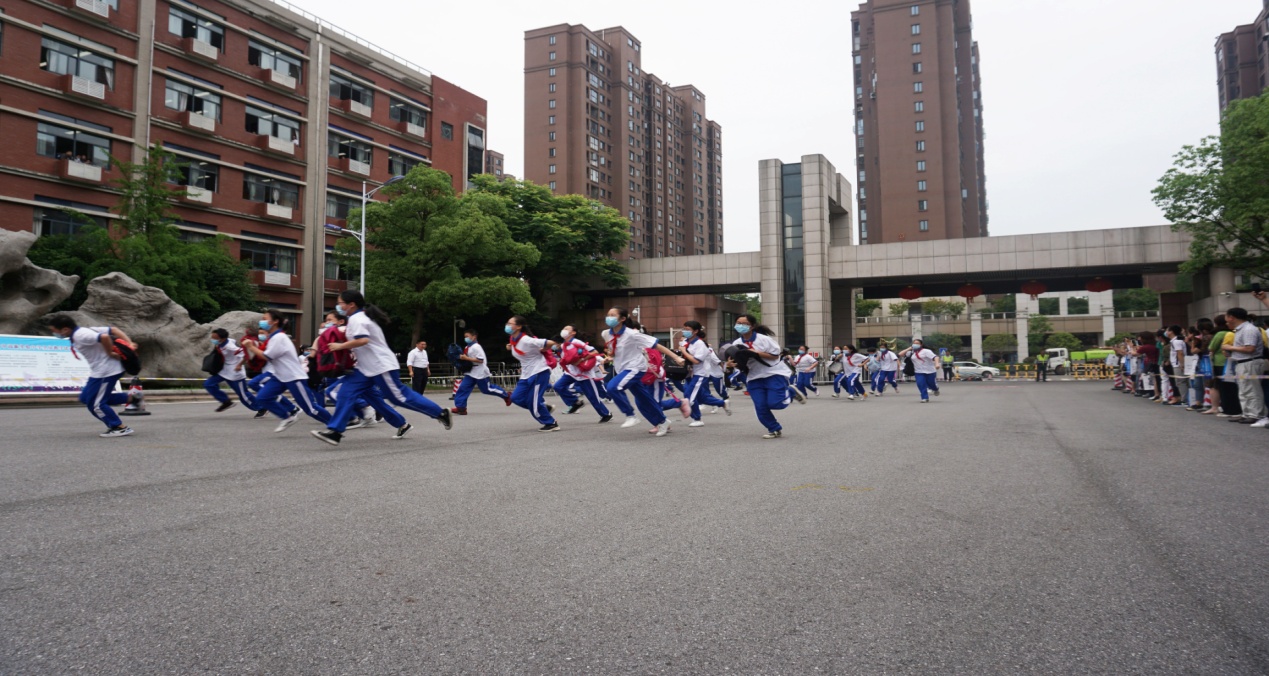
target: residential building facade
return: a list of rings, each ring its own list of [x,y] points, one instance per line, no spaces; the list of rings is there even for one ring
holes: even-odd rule
[[[973,40],[969,0],[867,0],[852,15],[858,222],[859,243],[915,241],[988,236],[988,224],[978,46]]]
[[[525,178],[550,187],[556,194],[581,194],[619,210],[630,222],[629,258],[711,254],[723,252],[722,134],[720,125],[706,117],[706,96],[693,85],[673,86],[642,69],[640,41],[622,26],[595,31],[580,25],[563,24],[525,32]]]
[[[7,142],[0,146],[0,227],[32,230],[38,234],[72,234],[80,225],[66,210],[75,210],[104,226],[115,217],[118,172],[108,159],[141,161],[149,145],[161,145],[182,163],[180,181],[189,193],[175,207],[182,236],[192,239],[228,235],[232,254],[249,263],[260,301],[295,315],[301,339],[307,339],[349,277],[330,252],[362,194],[422,163],[451,173],[456,190],[464,188],[467,176],[485,171],[486,101],[411,63],[295,8],[258,0],[33,0],[10,5],[0,17],[0,124]]]
[[[1239,26],[1232,31],[1220,35],[1216,40],[1215,51],[1217,70],[1217,81],[1220,109],[1224,110],[1233,100],[1258,97],[1266,87],[1266,76],[1269,69],[1269,48],[1265,45],[1269,36],[1269,0],[1264,0],[1262,10],[1253,23]]]

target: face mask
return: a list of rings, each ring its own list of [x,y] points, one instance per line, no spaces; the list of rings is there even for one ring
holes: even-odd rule
[[[258,326],[260,329],[267,330],[269,329],[269,324],[267,320],[258,320]]]
[[[335,326],[335,322],[327,322],[323,324],[323,329],[327,329],[333,326]]]
[[[347,311],[344,306],[337,306],[336,308],[336,312],[341,316],[347,316]]]
[[[566,330],[562,330],[560,334],[561,338],[566,341],[570,340],[571,334],[570,336],[570,332]]]
[[[685,329],[681,331],[683,338],[688,339],[692,338],[695,334],[694,330]]]
[[[505,325],[504,330],[506,334],[510,335],[514,333],[515,329],[512,325],[508,324],[509,325]]]
[[[742,335],[747,334],[752,328],[748,325],[737,324],[734,326],[734,330]]]
[[[914,343],[913,345],[913,349],[915,350],[919,350],[923,347],[921,343]]]
[[[216,338],[211,338],[210,340],[211,344],[216,345],[218,345],[220,341]]]
[[[469,345],[473,344],[474,340],[473,339],[469,337],[464,337],[464,342]]]
[[[262,342],[266,340],[267,340],[267,334],[262,332],[257,334],[258,340]]]
[[[800,355],[804,355],[806,354],[806,350],[799,350],[798,353]]]
[[[616,328],[619,324],[619,319],[616,317],[612,317],[610,316],[605,318],[606,325],[610,328]]]
[[[842,354],[842,351],[840,350],[834,350],[833,353],[834,355],[838,355]]]
[[[884,353],[888,351],[888,348],[884,348],[884,347],[880,349],[880,352]]]

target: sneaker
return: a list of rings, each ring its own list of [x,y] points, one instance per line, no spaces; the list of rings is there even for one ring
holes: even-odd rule
[[[680,401],[679,409],[683,415],[685,419],[691,417],[692,409],[691,402],[685,399]]]
[[[940,396],[940,390],[936,389],[933,390],[933,395],[936,397]]]
[[[345,431],[363,428],[368,426],[368,421],[364,418],[357,418],[350,421],[345,427]]]
[[[505,406],[509,407],[513,405],[512,397],[509,395],[504,398],[504,402]]]
[[[656,435],[658,437],[662,437],[668,434],[670,430],[671,424],[669,420],[666,421],[657,426]]]
[[[830,396],[833,398],[838,398],[841,396],[837,393],[835,393]],[[852,398],[854,397],[849,397]]]
[[[638,418],[634,416],[629,416],[626,420],[621,426],[621,428],[630,428],[636,426],[638,423]]]
[[[376,414],[374,417],[365,417],[362,419],[365,423],[361,426],[368,428],[377,425],[382,419],[381,415]]]
[[[552,424],[543,425],[539,430],[539,432],[551,432],[557,431],[561,428],[558,423],[550,423]]]
[[[113,427],[102,433],[98,436],[105,438],[121,437],[131,435],[134,433],[134,429],[123,425]]]
[[[467,415],[468,413],[466,408],[456,408],[458,407],[450,409],[450,413],[457,415]]]
[[[1256,428],[1269,428],[1269,417],[1258,420],[1250,426]]]
[[[847,395],[847,400],[852,401],[856,400],[855,399],[855,396],[853,395]]]
[[[694,428],[706,426],[704,422],[699,420],[695,420],[688,425]]]
[[[1235,416],[1227,418],[1227,422],[1236,423],[1240,423],[1244,422],[1244,416]],[[1247,419],[1247,422],[1254,422],[1254,419]]]
[[[609,414],[608,415],[602,416],[599,421],[599,424],[609,423],[613,419],[613,415]]]
[[[411,424],[407,422],[406,424],[396,429],[396,430],[392,438],[394,440],[398,440],[402,439],[410,432],[412,428]]]
[[[385,419],[381,413],[376,412],[372,424],[381,422]]]
[[[871,395],[880,398],[883,396],[883,393],[878,393],[874,393]]]
[[[215,410],[216,414],[222,412],[231,408],[236,404],[232,401],[226,401],[220,404]]]
[[[1219,418],[1228,418],[1235,417],[1230,414],[1227,414],[1223,412],[1219,412],[1214,415]]]
[[[453,421],[452,415],[449,410],[442,409],[441,413],[437,418],[438,421],[447,431],[452,429]]]
[[[712,414],[716,414],[718,410],[718,407],[711,407],[710,411],[708,411]]]
[[[920,403],[930,403],[930,400],[928,399],[922,399],[921,398]]]
[[[762,439],[767,440],[780,438],[782,436],[782,432],[779,429],[774,431],[770,431],[762,436]]]
[[[278,433],[283,432],[298,421],[298,413],[293,413],[288,417],[280,421],[280,422],[273,432]]]
[[[265,409],[257,411],[253,418],[254,419],[260,419],[266,416],[269,412]]]
[[[585,402],[579,401],[571,406],[565,414],[574,414],[585,406]]]
[[[1253,425],[1259,422],[1258,419],[1244,416],[1244,417],[1240,418],[1239,422],[1243,424]]]
[[[335,446],[339,445],[342,439],[342,434],[334,430],[328,429],[316,430],[311,431],[311,434],[324,442]]]
[[[805,405],[807,400],[806,401],[806,397],[799,392],[795,389],[791,391],[793,398],[800,404]]]
[[[731,408],[729,400],[724,400],[723,410],[726,416],[730,416],[734,413]]]

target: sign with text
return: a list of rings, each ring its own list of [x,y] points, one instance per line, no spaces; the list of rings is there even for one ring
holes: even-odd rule
[[[291,281],[291,276],[289,273],[276,271],[264,271],[264,284],[284,286],[289,286]]]
[[[89,379],[89,368],[87,362],[74,356],[70,348],[70,341],[52,337],[0,335],[0,395],[42,392],[79,392]]]

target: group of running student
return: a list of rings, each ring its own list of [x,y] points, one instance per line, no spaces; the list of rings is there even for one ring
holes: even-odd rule
[[[865,355],[852,345],[834,347],[828,362],[828,371],[832,375],[833,397],[838,398],[844,390],[848,400],[866,400],[868,396],[882,397],[888,384],[896,394],[899,390],[897,380],[900,364],[906,361],[911,364],[921,403],[929,402],[931,395],[940,396],[937,376],[944,359],[917,339],[911,347],[896,353],[883,341],[879,347],[869,347]],[[797,373],[795,388],[802,396],[818,395],[818,389],[813,382],[820,361],[808,352],[807,346],[800,346],[797,355],[791,355],[785,360]],[[870,388],[866,392],[863,383],[866,377]]]

